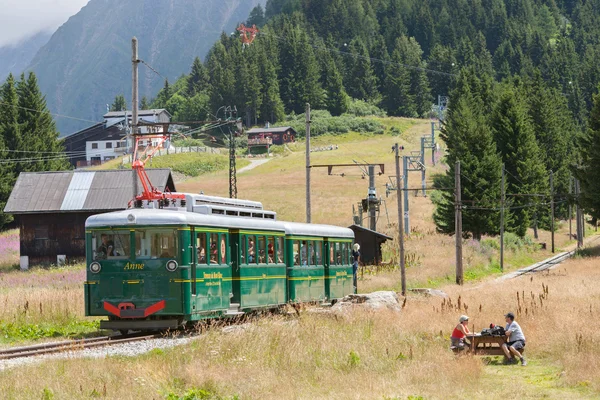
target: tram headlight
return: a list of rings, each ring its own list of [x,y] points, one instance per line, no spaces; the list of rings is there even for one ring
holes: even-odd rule
[[[169,272],[173,272],[178,269],[178,264],[175,260],[171,260],[166,263],[166,268]]]
[[[101,270],[101,264],[97,262],[94,262],[90,264],[89,268],[92,273],[99,273]]]

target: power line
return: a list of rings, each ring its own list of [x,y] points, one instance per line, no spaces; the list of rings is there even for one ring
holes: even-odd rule
[[[21,109],[34,112],[40,113],[46,113],[53,116],[63,118],[69,119],[86,122],[91,122],[95,124],[101,123],[100,121],[96,121],[79,118],[60,114],[50,112],[49,110],[43,111],[39,110],[20,106],[4,102],[0,102],[0,105],[3,105]]]

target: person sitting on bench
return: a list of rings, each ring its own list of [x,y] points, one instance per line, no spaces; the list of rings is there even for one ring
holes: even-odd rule
[[[515,317],[513,313],[510,312],[505,315],[505,319],[507,324],[505,330],[507,337],[509,338],[507,343],[502,344],[502,348],[507,358],[507,363],[513,363],[516,356],[520,359],[522,367],[528,364],[519,351],[524,349],[525,345],[525,337],[518,323],[514,321]]]
[[[466,342],[466,335],[471,333],[469,330],[467,325],[469,320],[469,316],[463,315],[459,319],[459,323],[454,329],[451,336],[451,349],[456,350],[463,350],[467,348],[466,346],[470,346],[470,343]]]

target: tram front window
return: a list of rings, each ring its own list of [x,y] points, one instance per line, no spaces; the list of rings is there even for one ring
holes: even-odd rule
[[[129,231],[114,231],[98,231],[93,233],[92,238],[93,258],[96,262],[98,260],[115,259],[127,259],[130,255],[130,248]]]
[[[177,230],[169,229],[161,229],[159,230],[149,229],[147,230],[139,230],[135,232],[136,254],[136,259],[147,259],[170,258],[175,258],[177,254]]]

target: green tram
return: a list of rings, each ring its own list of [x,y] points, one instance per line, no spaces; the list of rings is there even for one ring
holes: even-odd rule
[[[87,277],[85,284],[85,311],[87,316],[105,316],[109,319],[101,321],[101,328],[119,330],[149,330],[175,328],[189,322],[210,318],[236,316],[255,310],[276,308],[288,302],[331,302],[353,292],[351,248],[355,236],[350,229],[324,225],[278,222],[274,212],[263,210],[261,203],[198,195],[187,195],[179,207],[137,208],[91,216],[86,220],[86,243]]]

